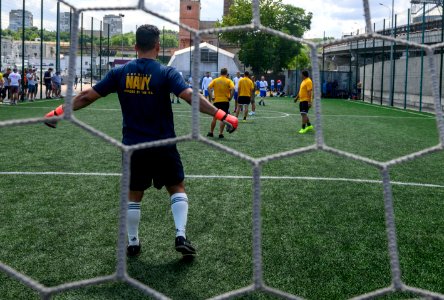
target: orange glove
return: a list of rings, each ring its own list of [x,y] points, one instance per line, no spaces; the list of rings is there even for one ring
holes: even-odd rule
[[[45,118],[50,118],[55,116],[59,116],[63,115],[64,112],[62,104],[55,109],[51,111],[45,115]],[[44,123],[44,124],[52,128],[56,128],[57,124],[57,121],[51,120],[49,120]]]
[[[235,117],[231,115],[224,112],[223,110],[219,109],[216,113],[215,115],[216,119],[221,121],[225,123],[227,126],[227,132],[231,133],[235,131],[237,129],[238,125],[238,119]]]

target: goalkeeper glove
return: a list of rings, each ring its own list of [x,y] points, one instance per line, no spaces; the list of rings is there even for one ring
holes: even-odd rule
[[[216,113],[215,115],[216,119],[221,121],[225,123],[227,126],[227,132],[231,133],[235,131],[237,129],[238,125],[238,119],[235,117],[231,115],[224,112],[223,110],[219,109]]]
[[[49,118],[63,115],[64,112],[62,104],[55,109],[51,111],[45,115],[45,118]],[[47,120],[49,121],[45,121],[44,124],[52,128],[56,128],[57,125],[57,121],[53,120]]]

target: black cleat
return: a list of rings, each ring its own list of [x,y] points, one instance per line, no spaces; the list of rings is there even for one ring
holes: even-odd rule
[[[208,132],[207,135],[207,137],[213,137],[214,136],[212,132]]]
[[[141,244],[139,241],[139,245],[128,245],[127,248],[127,256],[130,257],[136,257],[140,255],[141,251]]]
[[[219,134],[219,139],[223,139],[224,137],[224,135],[223,134]]]
[[[175,247],[176,251],[180,252],[184,256],[196,255],[196,251],[190,241],[181,236],[177,236],[175,240]]]

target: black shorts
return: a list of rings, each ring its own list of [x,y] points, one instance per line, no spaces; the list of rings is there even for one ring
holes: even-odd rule
[[[172,145],[168,146],[138,150],[133,153],[131,157],[130,191],[143,191],[147,189],[153,184],[155,188],[160,189],[164,186],[172,186],[181,183],[184,179],[184,175],[183,166],[176,145]]]
[[[52,86],[51,83],[45,83],[46,91],[51,90],[52,90]]]
[[[301,115],[302,114],[308,114],[308,113],[310,106],[308,101],[303,101],[299,103],[299,107]]]
[[[228,113],[229,109],[229,102],[215,102],[214,105],[216,108],[220,109],[226,113]]]
[[[238,99],[238,103],[241,104],[245,105],[249,105],[251,101],[251,98],[247,96],[239,96]]]
[[[13,95],[14,94],[19,92],[19,87],[17,86],[10,86],[10,91]]]

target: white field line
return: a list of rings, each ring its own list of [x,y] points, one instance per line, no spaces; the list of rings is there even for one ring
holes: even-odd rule
[[[346,178],[324,177],[314,177],[292,176],[261,176],[261,179],[268,180],[294,180],[317,181],[333,181],[346,182],[361,183],[382,184],[381,180]],[[56,176],[60,175],[69,176],[105,176],[116,177],[122,175],[119,173],[112,173],[90,172],[18,172],[0,172],[0,175],[43,175]],[[186,178],[195,179],[252,179],[252,176],[216,175],[186,175]],[[432,184],[409,182],[391,181],[392,185],[409,186],[439,188],[444,188],[444,185]]]
[[[322,114],[322,117],[329,117],[352,118],[370,118],[393,119],[421,119],[420,117],[404,116],[392,116],[370,115],[336,115]],[[269,111],[262,112],[258,112],[258,115],[250,119],[257,118],[257,119],[261,118],[265,119],[276,118],[285,118],[291,116],[299,116],[299,113],[288,113],[276,111]],[[174,109],[173,111],[175,116],[184,116],[186,117],[191,116],[191,111],[187,110],[178,110]],[[86,108],[83,110],[102,111],[112,111],[121,112],[120,108]],[[43,109],[50,110],[55,107],[34,106],[36,107],[15,106],[10,108],[17,109],[15,108],[32,109]],[[269,112],[282,114],[280,116],[262,116],[265,112],[265,115]],[[425,119],[436,119],[432,116],[417,114]],[[55,101],[53,100],[46,100],[49,101]],[[43,102],[42,100],[38,102]],[[410,111],[406,113],[411,113]]]
[[[403,110],[398,108],[392,107],[380,106],[375,104],[364,102],[350,102],[354,104],[355,104],[371,106],[372,107],[385,109],[394,111],[406,113],[415,115],[424,116],[422,117],[427,116],[426,114],[415,112],[407,110]],[[435,118],[434,116],[430,116],[431,118]]]

